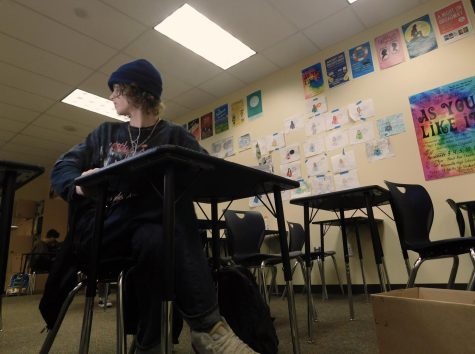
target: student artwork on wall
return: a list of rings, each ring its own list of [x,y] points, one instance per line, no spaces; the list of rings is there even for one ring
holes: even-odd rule
[[[360,100],[354,103],[350,103],[347,108],[349,117],[354,121],[364,120],[369,118],[375,115],[373,100],[371,99],[367,99],[363,100]]]
[[[218,134],[228,130],[229,129],[228,112],[228,104],[224,104],[214,110],[215,126],[215,133]]]
[[[261,199],[266,197],[264,195],[259,195],[259,198],[258,196],[250,197],[249,200],[249,206],[250,208],[254,208],[258,207],[263,206]]]
[[[325,60],[327,78],[330,89],[337,86],[349,81],[349,77],[345,54],[343,51]]]
[[[327,150],[341,149],[348,145],[348,136],[347,132],[342,130],[343,129],[336,129],[336,130],[326,134],[326,146]]]
[[[248,95],[246,99],[247,105],[248,119],[252,120],[261,116],[263,111],[261,90],[258,90]]]
[[[201,128],[201,138],[202,140],[210,137],[213,136],[213,119],[212,112],[210,112],[206,114],[202,116],[201,116],[200,120]]]
[[[286,119],[284,122],[284,133],[287,134],[292,133],[296,131],[303,130],[305,126],[303,118],[301,115],[296,115]]]
[[[318,95],[322,93],[324,89],[324,82],[322,72],[321,63],[317,63],[301,71],[302,80],[304,89],[304,96],[306,100],[314,96]]]
[[[297,180],[302,178],[302,175],[300,165],[300,161],[290,163],[286,164],[281,164],[280,168],[282,177],[283,176],[292,179]]]
[[[274,133],[265,137],[266,144],[270,152],[275,150],[278,149],[285,147],[286,143],[285,142],[285,137],[283,132],[277,132],[279,133]]]
[[[234,155],[234,148],[233,137],[228,137],[223,139],[216,141],[212,143],[212,148],[211,155],[217,157],[223,158],[228,157]]]
[[[190,133],[195,137],[195,139],[199,141],[201,137],[200,126],[200,119],[198,118],[191,120],[188,124],[187,128]]]
[[[231,120],[233,127],[236,127],[241,125],[245,120],[244,101],[245,100],[241,99],[231,104]]]
[[[262,156],[260,160],[259,158],[258,165],[259,165],[261,170],[263,170],[267,172],[274,173],[274,168],[273,164],[272,155],[268,155],[266,156]]]
[[[366,42],[354,47],[349,50],[349,54],[352,73],[353,78],[357,78],[370,73],[374,71],[374,66],[372,58],[371,48],[369,42]]]
[[[475,148],[474,144],[475,138],[475,76],[417,94],[409,97],[409,101],[423,169],[426,180],[430,180],[466,174],[475,173]]]
[[[400,32],[398,28],[397,28],[373,39],[375,42],[375,49],[377,53],[380,69],[386,69],[393,66],[401,63],[405,61],[404,54],[402,46],[402,41]]]
[[[343,190],[347,189],[356,188],[360,186],[357,170],[352,170],[338,174],[334,174],[334,180],[335,190]]]
[[[241,135],[238,139],[238,145],[239,151],[241,151],[246,150],[251,148],[251,137],[250,133],[248,133]]]
[[[318,195],[332,192],[334,191],[334,187],[333,180],[330,175],[320,175],[322,176],[318,176],[310,178],[311,190],[312,188],[312,194]]]
[[[342,150],[344,151],[340,154],[335,155],[331,157],[332,169],[334,173],[341,173],[356,169],[356,159],[354,153],[354,151],[348,151]]]
[[[364,122],[366,123],[362,123],[351,126],[348,130],[348,134],[349,144],[354,145],[354,144],[363,143],[368,141],[374,139],[374,132],[372,123],[368,122]]]
[[[304,151],[304,156],[307,158],[314,155],[320,154],[325,152],[325,145],[324,141],[323,136],[318,136],[320,137],[313,137],[306,139],[306,140],[303,145]]]
[[[377,120],[376,123],[378,132],[380,138],[399,134],[405,132],[405,126],[402,112],[397,114],[391,115]]]
[[[338,109],[336,109],[328,113],[322,114],[322,117],[324,117],[325,123],[325,128],[327,131],[342,127],[344,124],[348,123],[348,116]]]
[[[300,149],[299,144],[293,144],[279,149],[281,157],[281,162],[284,163],[288,163],[300,160]]]
[[[438,48],[434,31],[430,20],[429,15],[425,15],[407,23],[402,26],[402,30],[409,56],[411,59],[431,51]]]
[[[298,181],[300,185],[296,188],[291,190],[291,199],[308,196],[311,194],[311,187],[308,182],[303,179],[299,179]]]
[[[322,95],[312,97],[306,100],[307,112],[314,115],[324,113],[327,111],[327,101],[326,96]]]
[[[305,130],[306,136],[315,136],[325,131],[325,121],[324,116],[320,115],[313,116],[313,114],[307,121],[305,125]]]
[[[329,162],[328,158],[325,154],[321,154],[310,158],[306,160],[305,159],[305,163],[307,171],[307,175],[310,176],[315,176],[326,175],[329,171]]]
[[[387,158],[393,157],[394,153],[389,138],[383,138],[367,142],[366,145],[366,153],[367,157],[370,162]]]
[[[440,35],[445,43],[453,42],[465,37],[472,33],[472,27],[464,7],[463,1],[459,0],[435,12],[435,16]]]

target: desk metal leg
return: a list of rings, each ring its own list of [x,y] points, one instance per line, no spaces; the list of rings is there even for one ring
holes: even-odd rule
[[[317,316],[313,301],[313,297],[311,287],[311,278],[312,264],[310,254],[310,218],[309,213],[310,209],[307,203],[304,207],[304,220],[305,242],[305,252],[306,274],[306,282],[307,290],[306,288],[307,300],[307,326],[308,334],[307,343],[313,343],[313,334],[314,328],[313,323],[317,320]]]
[[[296,318],[295,302],[293,288],[291,269],[290,264],[289,253],[286,234],[284,214],[280,189],[276,185],[273,189],[277,223],[279,232],[279,237],[283,262],[284,277],[286,281],[286,285],[288,290],[288,297],[287,295],[289,314],[289,318],[293,348],[293,354],[300,354],[300,348],[298,330]]]
[[[349,254],[348,250],[347,237],[345,221],[344,210],[340,209],[341,230],[342,234],[342,239],[344,254],[347,283],[348,299],[349,302],[350,320],[354,320],[354,307],[352,293],[352,286],[350,269],[349,260]]]

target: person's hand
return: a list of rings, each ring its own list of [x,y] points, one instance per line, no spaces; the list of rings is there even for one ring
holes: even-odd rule
[[[87,191],[81,186],[75,186],[75,192],[76,194],[84,197],[85,195],[86,197]],[[81,175],[82,176],[90,174],[95,171],[99,169],[100,168],[94,168],[83,172]]]

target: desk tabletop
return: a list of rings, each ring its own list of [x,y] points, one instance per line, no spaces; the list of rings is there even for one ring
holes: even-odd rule
[[[44,172],[44,168],[40,166],[10,161],[0,160],[0,193],[2,192],[1,190],[6,172],[16,172],[15,189],[19,188],[26,184],[40,175]]]
[[[372,206],[377,206],[387,204],[389,205],[390,195],[388,190],[378,185],[370,185],[360,187],[322,194],[298,198],[290,200],[291,204],[299,205],[303,206],[307,205],[312,208],[333,211],[342,208],[345,210],[350,210],[364,208],[366,207],[366,197],[368,197]]]
[[[76,184],[86,187],[92,187],[105,182],[117,186],[123,184],[139,186],[146,181],[162,181],[166,166],[172,166],[177,169],[176,178],[177,187],[186,186],[187,190],[196,202],[209,202],[213,201],[222,202],[273,192],[274,188],[282,190],[297,188],[299,183],[293,180],[253,168],[201,153],[178,146],[166,145],[155,147],[137,155],[120,161],[100,169],[93,173],[76,178]]]

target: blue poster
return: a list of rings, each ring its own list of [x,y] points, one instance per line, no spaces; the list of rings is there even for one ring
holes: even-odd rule
[[[372,57],[370,44],[371,43],[367,42],[352,48],[349,50],[349,54],[353,78],[356,78],[365,75],[374,71],[374,67]]]
[[[402,30],[409,55],[411,59],[431,51],[438,48],[438,47],[434,31],[428,14],[406,24],[402,25]]]
[[[228,104],[224,104],[214,110],[214,114],[215,122],[214,121],[215,129],[215,134],[217,134],[225,131],[229,129],[228,112]]]
[[[342,52],[329,58],[325,60],[326,67],[326,71],[328,79],[329,87],[331,88],[339,85],[349,81],[348,70],[345,56],[344,52]]]

